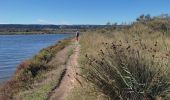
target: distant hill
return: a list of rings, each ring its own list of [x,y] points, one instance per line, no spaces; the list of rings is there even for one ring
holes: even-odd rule
[[[114,27],[118,27],[120,28],[125,26],[123,25],[46,25],[32,24],[28,25],[24,24],[0,24],[0,32],[30,32],[37,31],[35,32],[40,31],[52,31],[64,29],[70,29],[74,30],[81,29],[94,29],[103,28]]]

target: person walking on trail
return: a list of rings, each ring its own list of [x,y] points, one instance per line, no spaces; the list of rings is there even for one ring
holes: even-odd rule
[[[76,39],[78,42],[79,38],[79,34],[80,34],[78,30],[76,33]]]

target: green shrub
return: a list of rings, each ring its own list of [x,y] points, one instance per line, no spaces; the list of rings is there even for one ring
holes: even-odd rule
[[[50,50],[42,49],[39,54],[35,56],[35,59],[39,59],[39,60],[48,62],[52,59],[53,55],[52,51],[51,53]]]

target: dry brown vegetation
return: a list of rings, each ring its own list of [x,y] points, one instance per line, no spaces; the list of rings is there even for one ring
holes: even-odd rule
[[[90,100],[89,98],[96,98],[101,99],[101,96],[106,99],[117,100],[124,100],[128,99],[133,100],[153,100],[157,99],[160,100],[169,99],[170,81],[169,77],[170,71],[169,67],[170,61],[169,62],[170,56],[170,43],[169,34],[170,34],[168,26],[169,26],[169,20],[164,20],[158,19],[160,20],[154,20],[142,22],[137,22],[131,25],[128,29],[124,29],[117,31],[110,29],[104,29],[96,31],[92,31],[85,34],[81,37],[81,57],[80,62],[82,69],[82,75],[86,81],[87,85],[78,89],[75,89],[75,91],[84,91],[81,93],[73,93],[73,100],[74,100],[76,96],[80,99]],[[89,95],[91,93],[94,95]],[[86,95],[82,97],[81,95]]]

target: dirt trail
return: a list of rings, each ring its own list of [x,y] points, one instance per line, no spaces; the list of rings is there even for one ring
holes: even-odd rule
[[[52,93],[48,100],[65,100],[69,94],[69,93],[71,90],[72,88],[73,90],[74,86],[80,85],[80,77],[76,74],[79,73],[78,62],[78,57],[80,49],[80,47],[77,42],[76,44],[75,42],[74,46],[73,53],[70,57],[66,65],[66,69],[67,69],[65,74],[58,88],[55,89]]]

